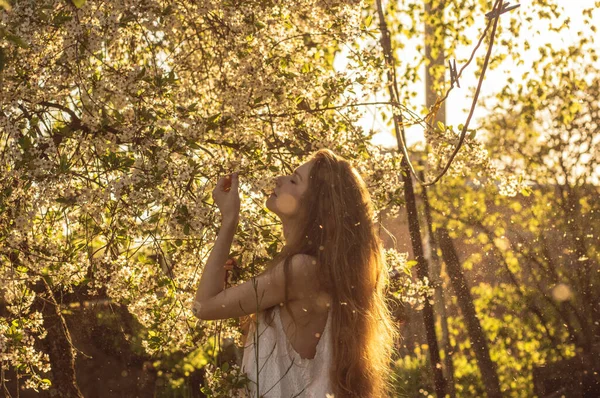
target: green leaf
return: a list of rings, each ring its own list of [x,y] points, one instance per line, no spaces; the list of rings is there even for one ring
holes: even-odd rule
[[[207,124],[214,126],[216,125],[221,117],[221,113],[217,113],[208,117],[206,120]]]
[[[74,205],[72,204],[76,203],[76,199],[73,197],[59,197],[55,199],[55,201],[61,204],[68,205]]]
[[[439,121],[437,123],[438,128],[442,131],[445,131],[446,129],[446,128],[443,122]]]
[[[16,35],[8,33],[5,36],[6,39],[19,47],[24,48],[28,48],[29,46],[22,38]]]
[[[5,0],[0,0],[0,7],[3,8],[7,11],[11,11],[12,8],[9,2]]]
[[[371,25],[373,18],[373,14],[368,15],[365,21],[365,27],[367,27],[367,28]]]
[[[131,158],[125,158],[121,160],[121,167],[124,168],[129,168],[135,163],[135,159]]]
[[[87,0],[72,0],[72,2],[75,7],[80,8],[85,4]]]
[[[29,137],[27,136],[21,136],[18,140],[19,145],[23,150],[24,151],[28,151],[28,150],[31,146],[31,141]]]
[[[64,172],[62,173],[69,171],[70,167],[69,159],[67,155],[66,154],[62,154],[60,157],[58,168],[60,172]]]
[[[72,20],[72,16],[67,12],[63,11],[61,11],[55,15],[53,19],[53,24],[57,25],[61,25],[68,21]]]

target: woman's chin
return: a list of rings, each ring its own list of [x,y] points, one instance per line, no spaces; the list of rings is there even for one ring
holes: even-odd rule
[[[288,216],[293,216],[297,213],[299,205],[297,199],[293,196],[287,193],[283,193],[278,196],[273,196],[273,200],[276,204],[275,206],[279,212]]]

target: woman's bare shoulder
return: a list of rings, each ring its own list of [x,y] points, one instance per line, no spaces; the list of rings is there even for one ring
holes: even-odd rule
[[[318,298],[319,300],[323,301],[325,294],[320,283],[319,270],[316,257],[306,254],[295,254],[292,263],[292,282],[291,284],[294,291],[292,298],[298,300],[308,300],[313,301]],[[328,297],[324,299],[328,302]]]

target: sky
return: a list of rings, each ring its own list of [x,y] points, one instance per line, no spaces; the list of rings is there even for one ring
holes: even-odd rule
[[[509,76],[514,77],[516,86],[520,80],[526,66],[539,55],[538,48],[549,41],[556,47],[565,47],[575,41],[578,28],[583,26],[582,9],[594,7],[595,0],[557,0],[558,5],[563,8],[561,14],[571,19],[571,27],[568,32],[559,34],[550,32],[546,29],[548,21],[534,22],[532,32],[521,32],[521,40],[528,39],[531,45],[531,49],[521,55],[526,63],[523,67],[518,68],[507,58],[501,67],[492,70],[488,68],[477,106],[470,127],[475,129],[478,125],[477,120],[486,116],[486,110],[481,106],[482,100],[501,90]],[[475,74],[479,70],[474,60],[463,73],[460,80],[461,88],[454,88],[446,102],[447,125],[457,125],[465,122],[472,100],[477,78]],[[386,147],[396,147],[396,141],[391,127],[387,127],[379,115],[379,111],[373,107],[367,107],[360,124],[367,131],[372,129],[376,131],[372,143]],[[531,15],[534,8],[531,0],[519,2],[520,7],[510,12],[511,17],[523,18],[527,15]],[[416,91],[421,94],[411,100],[411,104],[420,109],[424,106],[424,68],[422,68],[420,86],[416,86]],[[406,130],[407,143],[410,145],[423,139],[422,127],[414,126]],[[421,56],[411,45],[401,56],[405,62],[411,62]],[[474,47],[474,45],[462,47],[457,50],[457,60],[466,59]],[[344,69],[346,64],[345,53],[342,51],[335,61],[335,67],[339,70]],[[476,24],[470,30],[469,35],[475,43],[482,28],[482,24]],[[502,36],[498,37],[494,45],[494,51],[502,51],[501,39],[507,39],[508,29],[505,29]],[[600,28],[600,10],[595,10],[592,23]],[[383,92],[371,100],[388,101],[387,92]],[[483,44],[476,53],[477,58],[484,55],[487,49]],[[506,28],[509,24],[509,18],[500,17],[500,21]],[[461,68],[461,64],[457,62],[457,69]],[[518,4],[513,0],[510,4]],[[447,72],[446,79],[450,80]]]

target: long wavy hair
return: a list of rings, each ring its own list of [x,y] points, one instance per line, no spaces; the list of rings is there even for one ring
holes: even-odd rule
[[[335,397],[389,397],[392,392],[391,367],[394,344],[399,334],[388,304],[387,296],[388,276],[382,244],[373,221],[374,209],[367,187],[361,176],[349,162],[328,149],[321,149],[313,154],[310,160],[315,160],[309,178],[309,186],[300,202],[298,219],[305,221],[300,227],[302,232],[297,240],[289,242],[275,258],[266,265],[267,270],[284,260],[285,286],[285,305],[288,311],[289,261],[294,254],[307,254],[315,257],[320,271],[318,275],[320,285],[331,298],[330,314],[333,338],[333,365],[330,376],[333,385]],[[273,318],[273,307],[264,312],[272,323]]]

